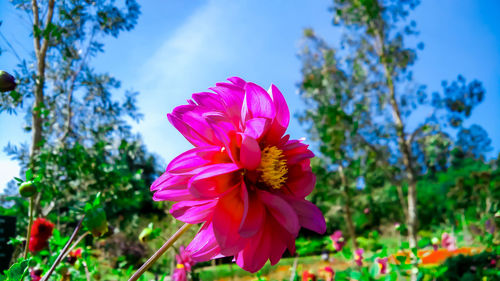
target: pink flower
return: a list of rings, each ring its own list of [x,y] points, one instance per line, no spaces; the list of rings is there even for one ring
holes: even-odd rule
[[[386,274],[387,272],[388,258],[387,257],[380,259],[381,258],[377,258],[377,263],[379,267],[379,273],[382,274]]]
[[[362,266],[363,264],[363,256],[364,250],[362,249],[356,249],[354,255],[354,259],[355,263],[359,266]]]
[[[457,249],[456,246],[456,242],[455,238],[447,233],[443,233],[442,236],[441,240],[442,242],[442,247],[445,248],[450,251],[453,251]]]
[[[331,239],[334,247],[336,251],[341,251],[345,243],[342,233],[342,231],[338,230],[337,229],[330,237]]]
[[[185,269],[183,264],[177,264],[177,265],[172,275],[172,281],[187,281],[187,270]]]
[[[314,189],[315,177],[311,171],[310,160],[314,155],[301,140],[289,140],[289,135],[284,135],[290,119],[288,107],[281,92],[273,84],[268,92],[259,86],[236,77],[227,79],[232,83],[217,83],[211,92],[194,93],[187,105],[177,107],[168,116],[169,120],[195,147],[172,160],[163,175],[154,182],[151,188],[155,193],[153,199],[160,200],[177,201],[170,211],[173,216],[186,223],[204,223],[199,232],[187,248],[195,261],[204,261],[223,256],[233,256],[237,264],[247,271],[257,272],[269,259],[273,265],[277,263],[286,249],[295,253],[295,241],[301,226],[322,234],[326,229],[325,219],[319,209],[304,198]]]
[[[184,246],[180,246],[179,253],[180,254],[176,255],[177,264],[176,268],[173,273],[172,278],[173,281],[186,281],[187,279],[187,272],[191,272],[192,268],[195,264],[191,257],[190,252],[186,250]]]
[[[324,276],[324,280],[327,281],[332,281],[334,280],[335,272],[330,266],[325,266],[324,268],[320,270],[323,274]]]
[[[39,269],[31,269],[30,273],[30,277],[32,281],[40,281],[42,277],[43,270]]]

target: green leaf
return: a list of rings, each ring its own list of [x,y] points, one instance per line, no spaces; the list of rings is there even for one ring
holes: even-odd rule
[[[31,169],[27,169],[26,174],[25,172],[26,177],[26,181],[31,181],[33,178],[33,174]]]
[[[401,264],[405,264],[407,257],[405,256],[396,256],[396,258],[399,262]]]
[[[350,249],[346,247],[345,246],[342,250],[342,255],[343,255],[345,259],[350,260],[352,257],[352,253]]]
[[[429,238],[423,238],[419,240],[418,243],[418,248],[423,248],[429,245],[430,243],[431,245],[431,242]]]
[[[370,276],[374,278],[376,278],[379,273],[379,267],[377,262],[376,262],[372,263],[372,264],[370,268]]]
[[[350,274],[350,277],[355,280],[360,280],[362,276],[361,272],[356,271],[352,271]]]
[[[41,29],[36,25],[33,26],[34,37],[36,38],[40,38],[40,36],[42,33]]]
[[[9,281],[21,281],[28,271],[29,269],[29,263],[31,259],[26,259],[28,260],[23,260],[19,261],[11,266],[5,273],[5,275],[4,280]]]
[[[85,216],[83,224],[95,237],[100,237],[108,231],[108,224],[106,214],[104,208],[101,203],[101,193],[98,193],[95,199],[92,204],[88,203],[84,206]]]

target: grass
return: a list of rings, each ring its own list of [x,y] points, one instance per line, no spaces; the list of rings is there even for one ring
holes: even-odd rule
[[[245,271],[234,264],[225,264],[221,265],[215,266],[210,266],[202,268],[197,269],[197,273],[199,274],[200,280],[207,281],[219,280],[223,278],[234,277],[253,276],[254,274]],[[283,258],[275,266],[271,266],[269,262],[265,264],[265,265],[260,271],[261,275],[266,275],[273,271],[277,268],[281,266],[292,266],[294,262],[294,258]],[[307,256],[305,257],[299,257],[298,264],[311,264],[320,261],[320,256]]]

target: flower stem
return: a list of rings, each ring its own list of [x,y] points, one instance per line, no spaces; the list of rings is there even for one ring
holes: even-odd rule
[[[34,204],[34,196],[30,197],[29,208],[29,224],[28,224],[26,240],[24,252],[23,257],[25,259],[27,259],[28,254],[29,244],[31,234],[31,230],[33,222]]]
[[[68,253],[68,249],[69,247],[76,237],[76,236],[82,225],[83,220],[85,216],[85,214],[79,221],[77,226],[73,232],[70,238],[64,247],[61,251],[59,255],[56,259],[47,273],[48,274],[45,274],[41,280],[42,281],[47,281],[55,269],[56,267],[66,255]]]
[[[77,239],[76,240],[71,247],[71,248],[68,249],[65,253],[63,257],[68,255],[84,238],[91,232],[87,231],[83,234]]]
[[[167,249],[173,245],[176,240],[186,232],[192,225],[192,224],[185,223],[174,235],[170,237],[160,249],[155,253],[130,277],[129,281],[134,281],[138,280],[140,276],[144,274],[166,251]]]

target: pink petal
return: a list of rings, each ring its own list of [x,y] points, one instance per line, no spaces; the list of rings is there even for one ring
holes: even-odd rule
[[[270,253],[269,259],[271,263],[271,265],[274,265],[279,262],[279,261],[283,255],[287,247],[286,240],[290,240],[291,236],[291,240],[295,241],[295,237],[283,229],[279,229],[281,228],[279,227],[276,229],[272,229],[274,230],[272,234],[272,243],[273,247],[270,249]]]
[[[172,185],[167,182],[173,178],[178,179],[182,178],[180,177],[175,177],[171,174],[167,172],[165,172],[153,182],[150,188],[151,191],[154,191],[164,187]]]
[[[286,102],[283,95],[280,91],[275,85],[271,85],[270,91],[273,98],[273,102],[274,102],[276,110],[276,116],[275,120],[277,124],[279,124],[283,131],[283,134],[288,126],[290,118],[290,113]]]
[[[221,254],[228,256],[234,255],[245,246],[246,240],[237,233],[241,222],[244,207],[242,199],[240,197],[240,189],[236,189],[220,199],[214,211],[213,220],[214,233],[221,250]]]
[[[258,194],[259,198],[265,205],[267,209],[272,215],[276,221],[280,224],[291,234],[295,237],[297,236],[300,228],[299,219],[294,209],[283,199],[281,197],[259,189]]]
[[[302,144],[301,142],[297,141],[291,141],[286,144],[286,145],[282,147],[283,153],[286,156],[288,165],[292,165],[302,161],[306,159],[312,158],[314,157],[314,153],[308,149],[308,145]]]
[[[286,199],[297,213],[299,220],[301,226],[316,232],[323,235],[326,230],[326,223],[323,215],[317,206],[310,202],[306,200],[300,199],[295,199],[291,197],[286,197]]]
[[[246,86],[246,81],[239,77],[231,77],[227,79],[229,81],[239,87],[244,88],[245,84]]]
[[[286,102],[282,94],[279,90],[275,85],[271,85],[269,91],[272,96],[276,111],[276,116],[273,121],[271,128],[267,136],[267,141],[274,144],[278,142],[286,131],[290,119],[290,115],[288,107]]]
[[[246,106],[250,115],[250,118],[263,117],[271,120],[275,118],[276,112],[274,104],[271,98],[267,92],[261,87],[253,83],[249,82],[245,86],[245,98]]]
[[[213,210],[217,203],[217,200],[210,199],[212,200],[188,201],[184,201],[174,204],[170,210],[170,213],[177,219],[186,223],[195,224],[203,222],[210,218],[212,216]]]
[[[242,88],[229,83],[217,83],[215,87],[209,89],[213,91],[219,95],[223,101],[225,106],[225,110],[229,118],[234,124],[238,124],[240,119],[240,115],[241,109],[243,103],[244,95],[244,91]]]
[[[269,253],[272,247],[272,241],[270,236],[264,234],[264,228],[261,231],[249,240],[244,249],[239,252],[235,258],[236,263],[243,269],[252,273],[254,273],[261,269],[264,266],[268,259]]]
[[[187,191],[187,186],[190,176],[182,176],[172,175],[166,172],[153,183],[151,190],[156,191],[153,197],[154,201],[162,201],[166,200],[169,201],[173,201],[190,200],[195,198]]]
[[[185,122],[178,117],[175,116],[171,114],[168,114],[167,116],[172,125],[192,144],[195,146],[203,146],[212,145],[214,144],[201,135],[193,128]]]
[[[264,205],[261,203],[255,193],[255,192],[248,193],[245,185],[243,181],[242,186],[242,194],[244,206],[244,209],[241,224],[239,230],[239,234],[243,237],[249,237],[253,236],[263,227],[265,211]]]
[[[195,93],[191,96],[196,102],[198,104],[201,106],[206,107],[210,109],[220,111],[224,111],[224,106],[221,100],[216,94],[208,92],[204,92],[200,93]]]
[[[220,248],[215,238],[212,221],[207,221],[202,227],[195,237],[186,248],[187,251],[191,252],[191,257],[194,261],[199,262],[206,261],[221,255],[220,252]]]
[[[205,167],[199,170],[197,175],[193,176],[188,183],[188,191],[194,196],[198,198],[211,198],[219,196],[222,193],[239,182],[239,178],[232,175],[231,173],[240,169],[235,163],[224,163],[222,164],[216,164]]]
[[[153,196],[153,200],[158,201],[176,201],[191,200],[195,200],[196,198],[186,189],[174,189],[172,190],[162,190],[155,192]]]
[[[217,146],[205,146],[201,147],[197,147],[193,149],[187,151],[181,154],[172,160],[167,167],[167,171],[171,173],[181,173],[186,172],[210,163],[212,162],[212,159],[215,154],[220,153],[221,148]]]
[[[254,118],[247,121],[246,120],[244,134],[252,137],[257,140],[258,140],[266,133],[269,126],[269,120],[265,118]]]
[[[293,194],[295,196],[299,198],[303,198],[310,194],[314,188],[316,180],[315,176],[312,172],[308,171],[303,171],[298,165],[294,165],[290,167],[289,172],[290,177],[286,183],[286,185],[290,190]]]
[[[251,170],[255,170],[259,166],[261,159],[261,152],[259,144],[255,139],[250,136],[244,135],[243,136],[240,152],[240,161],[244,168]]]
[[[220,122],[215,123],[210,123],[210,124],[219,140],[222,142],[226,150],[226,153],[231,160],[235,163],[238,162],[238,148],[236,142],[236,132],[232,129],[228,123]]]

